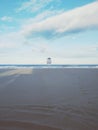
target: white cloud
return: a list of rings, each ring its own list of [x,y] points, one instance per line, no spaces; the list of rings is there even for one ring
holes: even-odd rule
[[[20,8],[17,9],[17,12],[24,11],[36,12],[46,7],[49,3],[54,2],[55,2],[54,0],[30,0],[27,2],[23,2]],[[60,2],[60,0],[56,0],[56,2],[57,3],[59,4]]]
[[[34,34],[35,35],[39,35],[45,37],[55,36],[56,34],[59,35],[60,35],[68,33],[77,32],[90,29],[97,28],[98,30],[98,2],[93,2],[93,3],[77,8],[70,11],[64,12],[55,16],[53,16],[43,20],[44,21],[32,23],[27,25],[23,25],[21,32],[22,34],[26,35],[30,35]]]
[[[78,58],[76,59],[81,58],[98,58],[98,44],[90,45],[80,45],[82,46],[78,45],[78,46],[74,44],[75,45],[72,45],[69,47],[63,45],[59,47],[57,47],[53,44],[46,43],[46,41],[42,42],[41,43],[39,39],[39,42],[34,44],[33,42],[32,47],[32,53],[34,53],[48,57],[49,56],[55,58],[67,59]]]
[[[1,22],[2,21],[12,22],[13,20],[13,18],[8,16],[4,16],[1,18]]]
[[[21,44],[22,43],[23,43],[25,39],[18,33],[16,32],[11,32],[8,34],[9,33],[0,35],[0,49],[11,48],[16,48],[20,46]]]
[[[23,59],[23,57],[26,64],[29,58],[30,61],[28,62],[32,62],[32,56],[35,61],[42,61],[44,57],[46,61],[47,56],[53,57],[53,59],[56,59],[56,62],[61,63],[61,62],[69,60],[75,62],[78,59],[80,59],[84,58],[84,60],[90,58],[96,58],[97,60],[98,54],[98,42],[96,45],[92,46],[86,45],[88,46],[80,47],[75,45],[74,43],[73,47],[72,44],[68,43],[71,47],[67,48],[66,44],[67,42],[65,44],[65,48],[63,45],[62,41],[58,40],[60,41],[60,46],[63,46],[59,48],[58,45],[59,42],[57,40],[57,45],[53,40],[49,41],[45,39],[40,38],[41,35],[45,38],[52,36],[51,37],[59,35],[63,35],[74,32],[86,30],[96,28],[97,30],[98,26],[98,16],[97,18],[98,12],[98,2],[95,2],[75,9],[65,12],[61,10],[57,11],[58,10],[53,11],[53,13],[51,9],[44,12],[40,12],[40,14],[35,17],[25,20],[26,21],[21,20],[21,30],[19,26],[18,25],[19,29],[17,32],[11,32],[14,31],[10,29],[12,31],[10,32],[6,31],[6,34],[5,34],[1,32],[0,39],[0,53],[2,50],[1,57],[3,62],[4,56],[7,60],[6,56],[8,55],[8,56],[11,60],[15,60],[16,56],[17,58],[17,62],[19,59],[22,63]],[[22,5],[19,11],[33,9],[37,12],[37,9],[32,8],[32,4],[34,1],[37,2],[37,0],[31,0],[31,5],[30,3]],[[39,10],[40,9],[41,9],[47,5],[47,2],[50,2],[54,0],[40,0],[40,4],[36,7],[40,6]],[[10,17],[5,16],[0,19],[3,21],[11,21],[11,17]],[[78,38],[74,36],[76,35],[71,35],[73,36],[69,36],[75,41]],[[26,36],[34,36],[39,36],[39,39],[39,40],[34,37],[30,37],[30,39]],[[42,60],[38,60],[40,59],[41,56]],[[5,51],[3,53],[2,49],[3,50]],[[4,26],[3,29],[1,30],[4,30]],[[43,2],[43,7],[42,5]],[[16,27],[18,30],[17,26]],[[66,42],[66,37],[65,40]],[[24,45],[22,44],[25,43]],[[72,60],[75,59],[76,59],[76,60]]]
[[[65,11],[63,10],[57,10],[53,11],[51,10],[47,10],[44,12],[40,13],[33,18],[23,19],[22,22],[23,22],[22,25],[24,22],[24,26],[27,25],[31,24],[32,23],[37,23],[42,21],[46,19],[54,16],[62,13],[63,12]]]

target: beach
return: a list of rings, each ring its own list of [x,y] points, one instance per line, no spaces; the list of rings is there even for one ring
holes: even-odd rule
[[[98,130],[98,68],[17,68],[15,69],[0,69],[0,130]]]

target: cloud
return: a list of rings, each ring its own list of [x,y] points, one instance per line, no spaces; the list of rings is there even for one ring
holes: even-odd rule
[[[13,18],[8,16],[3,16],[1,19],[1,21],[6,21],[4,22],[8,21],[6,22],[12,22],[13,20]]]
[[[23,21],[22,25],[24,22],[24,26],[25,24],[28,25],[32,23],[37,23],[42,21],[46,19],[54,16],[62,13],[63,12],[65,11],[63,10],[53,10],[55,11],[50,10],[46,10],[46,11],[40,13],[34,17],[32,19],[32,17],[27,19],[23,19],[22,23]]]
[[[70,33],[75,33],[83,31],[90,29],[98,29],[98,2],[95,2],[91,3],[87,5],[80,7],[74,9],[66,12],[60,13],[62,14],[56,14],[58,15],[54,16],[44,19],[44,20],[33,23],[29,23],[28,25],[23,25],[22,30],[21,28],[21,33],[25,36],[41,36],[45,38],[50,38],[56,36],[60,36]]]
[[[72,58],[98,58],[98,45],[94,46],[88,46],[78,47],[80,46],[76,47],[78,46],[72,47],[71,46],[70,51],[67,47],[65,52],[65,48],[63,46],[61,50],[60,48],[58,52],[58,50],[52,51],[54,50],[49,50],[52,52],[50,54],[56,57],[56,58],[60,57],[58,58],[66,58],[64,59],[69,58],[69,59]]]
[[[11,49],[16,48],[17,48],[22,45],[20,44],[22,43],[26,40],[17,32],[9,32],[11,33],[1,34],[0,37],[0,49],[7,49],[5,48],[9,49],[13,48]]]
[[[62,2],[59,0],[54,1],[54,0],[29,0],[28,2],[23,2],[20,8],[17,9],[17,12],[21,12],[21,11],[30,11],[30,12],[36,12],[40,10],[43,10],[43,8],[46,8],[48,5],[51,5],[51,2],[53,6],[53,3],[55,3],[56,6],[59,5],[60,2]],[[51,8],[53,7],[51,6]],[[58,4],[57,4],[58,3]]]
[[[76,44],[69,46],[71,47],[67,47],[61,44],[61,46],[59,47],[57,47],[53,44],[46,43],[45,41],[41,42],[40,43],[40,39],[38,43],[37,42],[32,44],[32,52],[37,54],[42,55],[46,57],[51,56],[49,57],[65,59],[78,58],[98,58],[98,46],[97,44],[89,45],[83,45],[79,46],[75,45]]]

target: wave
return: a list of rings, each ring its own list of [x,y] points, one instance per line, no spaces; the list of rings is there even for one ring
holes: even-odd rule
[[[73,65],[69,64],[68,65],[66,64],[53,64],[49,65],[45,64],[34,64],[30,65],[29,63],[29,65],[23,64],[24,65],[18,64],[14,64],[16,65],[10,64],[11,65],[4,64],[2,65],[0,65],[0,69],[11,69],[24,68],[98,68],[98,64],[73,64],[75,65],[71,64]]]

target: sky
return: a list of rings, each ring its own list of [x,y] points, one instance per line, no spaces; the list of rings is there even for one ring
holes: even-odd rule
[[[46,64],[46,60],[48,57],[52,57],[52,63],[55,64],[98,64],[98,0],[0,0],[0,64]]]

